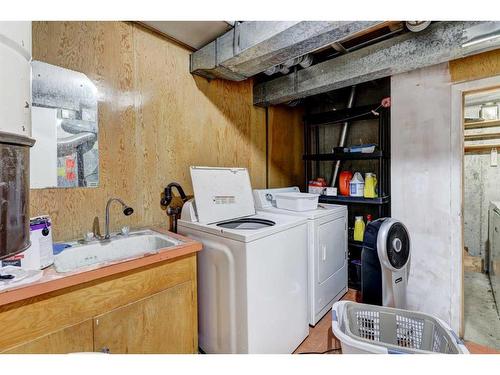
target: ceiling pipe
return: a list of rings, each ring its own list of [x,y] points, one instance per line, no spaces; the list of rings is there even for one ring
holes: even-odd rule
[[[418,32],[422,31],[428,27],[431,23],[431,21],[406,21],[405,24],[409,31],[414,32]]]
[[[313,57],[311,54],[307,54],[293,59],[288,60],[282,64],[274,66],[264,71],[265,74],[269,76],[273,75],[277,73],[288,74],[291,68],[298,65],[304,68],[311,66],[313,62]]]
[[[468,41],[462,44],[462,48],[465,48],[488,42],[492,42],[500,38],[500,31],[496,31],[491,33],[479,36]]]

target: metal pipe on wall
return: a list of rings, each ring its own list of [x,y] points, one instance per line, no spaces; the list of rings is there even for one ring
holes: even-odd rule
[[[339,143],[339,147],[343,147],[345,143],[348,128],[349,122],[350,121],[345,121],[342,128]],[[333,187],[335,184],[340,167],[340,160],[337,160],[333,169],[332,174],[329,185]],[[348,110],[349,109],[353,107],[355,94],[356,90],[356,86],[354,84],[351,88],[351,89],[347,105]]]
[[[311,54],[300,56],[296,58],[292,59],[286,61],[282,64],[274,66],[264,71],[266,75],[270,76],[276,73],[288,74],[291,68],[297,65],[299,65],[304,68],[311,66],[313,61],[313,58]]]

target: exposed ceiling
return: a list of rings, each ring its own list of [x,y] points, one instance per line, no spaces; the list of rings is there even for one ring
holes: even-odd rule
[[[499,48],[500,44],[500,21],[444,21],[440,22],[420,21],[254,21],[238,22],[216,21],[147,21],[142,24],[195,50],[190,57],[190,72],[211,79],[223,79],[237,81],[254,78],[254,104],[264,106],[293,102],[311,96],[467,56]]]
[[[152,29],[173,39],[195,50],[196,50],[207,44],[232,28],[232,22],[228,21],[141,21],[141,23]]]
[[[268,106],[297,100],[314,95],[365,82],[402,73],[500,48],[500,21],[440,21],[432,24],[420,32],[408,32],[397,35],[393,35],[388,39],[360,48],[357,44],[357,49],[339,56],[334,56],[305,68],[295,70],[267,81],[255,83],[253,92],[255,105]]]

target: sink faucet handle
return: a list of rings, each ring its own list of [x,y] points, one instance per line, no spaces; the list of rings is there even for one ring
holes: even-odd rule
[[[84,234],[84,240],[87,241],[91,241],[95,239],[95,236],[93,232],[88,232]]]
[[[121,228],[121,233],[126,236],[129,234],[130,230],[129,226],[125,226]]]

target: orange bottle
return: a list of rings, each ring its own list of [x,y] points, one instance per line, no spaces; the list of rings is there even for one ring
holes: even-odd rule
[[[349,184],[353,176],[352,172],[348,171],[342,171],[339,176],[339,191],[341,195],[345,196],[349,196]]]

